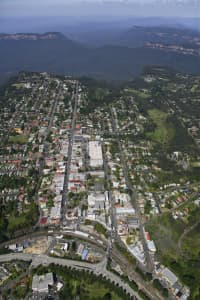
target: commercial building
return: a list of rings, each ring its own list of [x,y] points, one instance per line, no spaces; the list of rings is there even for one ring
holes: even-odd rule
[[[98,141],[90,141],[89,144],[89,150],[90,162],[90,166],[93,167],[99,167],[103,166],[103,159],[101,143]]]
[[[169,268],[164,268],[161,273],[163,278],[167,281],[167,283],[171,285],[172,287],[178,280],[178,279],[175,274],[168,269]]]
[[[52,273],[48,273],[44,275],[40,275],[42,276],[35,275],[33,276],[32,287],[33,292],[38,293],[48,293],[49,287],[50,286],[52,286],[54,284],[53,275]]]

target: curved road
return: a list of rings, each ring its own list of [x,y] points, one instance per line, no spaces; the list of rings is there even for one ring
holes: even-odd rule
[[[98,276],[102,275],[102,276],[116,285],[120,287],[135,300],[142,300],[142,299],[138,294],[138,293],[131,289],[130,286],[119,277],[106,269],[107,261],[105,258],[101,263],[95,264],[80,261],[76,261],[65,259],[56,258],[50,257],[46,255],[38,255],[18,253],[12,253],[14,254],[1,255],[0,258],[0,263],[16,260],[32,261],[31,262],[31,267],[35,268],[36,267],[40,265],[47,266],[51,264],[54,264],[66,267],[70,267],[77,270],[87,270],[93,273]]]

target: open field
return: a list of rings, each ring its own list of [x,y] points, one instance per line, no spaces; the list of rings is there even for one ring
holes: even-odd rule
[[[16,228],[21,228],[23,225],[24,224],[28,223],[27,222],[26,217],[25,215],[21,215],[17,217],[11,215],[8,219],[8,229],[9,231],[13,231]]]
[[[183,252],[194,257],[198,257],[200,253],[200,222],[193,230],[189,231],[190,232],[186,235],[185,236],[182,241],[182,248]]]
[[[127,88],[125,91],[126,93],[130,95],[139,97],[140,98],[145,99],[149,98],[149,94],[132,88]]]
[[[177,259],[179,255],[177,246],[178,240],[183,231],[185,227],[184,223],[180,221],[178,222],[173,219],[169,213],[164,214],[158,218],[156,217],[152,219],[147,228],[149,231],[152,237],[155,241],[161,255],[162,256],[169,256],[170,258]]]
[[[109,299],[111,299],[114,300],[121,300],[121,298],[113,292],[109,292],[111,291],[109,289],[104,287],[103,285],[99,285],[98,281],[97,283],[91,284],[93,285],[88,285],[88,287],[90,298],[95,299],[95,297],[98,298],[102,298],[103,300],[104,295],[107,295],[105,294],[110,293],[112,296],[113,297]],[[105,298],[106,300],[110,298]]]
[[[158,250],[158,254],[161,262],[175,272],[183,283],[190,287],[191,291],[191,295],[190,299],[195,300],[200,299],[200,289],[199,291],[200,274],[200,225],[196,226],[191,232],[190,229],[199,219],[199,211],[197,208],[191,219],[189,216],[187,223],[180,221],[175,221],[169,213],[166,213],[158,217],[153,218],[145,228],[145,229],[149,231],[153,240],[154,240]],[[180,250],[178,246],[180,238],[183,234],[184,231],[189,233],[183,237]]]
[[[28,140],[28,136],[26,135],[18,135],[14,136],[10,136],[9,138],[9,142],[11,143],[18,144],[16,143],[21,144],[26,144]]]
[[[24,86],[24,83],[15,83],[17,84],[12,84],[12,86],[18,89],[23,88],[24,88],[25,84]]]
[[[168,147],[175,134],[175,129],[173,125],[167,121],[168,114],[160,110],[156,109],[152,109],[147,111],[150,119],[155,123],[156,127],[155,131],[153,132],[147,133],[147,136],[151,139],[160,144],[165,148]]]

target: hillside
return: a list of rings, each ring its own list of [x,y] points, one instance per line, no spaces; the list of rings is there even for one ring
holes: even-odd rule
[[[41,71],[54,72],[63,74],[88,75],[101,78],[118,79],[127,79],[140,74],[145,66],[150,65],[159,65],[171,67],[179,71],[196,74],[200,74],[200,57],[189,53],[175,52],[168,49],[157,48],[142,46],[133,48],[115,45],[101,47],[93,49],[87,47],[79,43],[64,37],[63,35],[55,33],[46,33],[48,34],[38,35],[34,34],[0,35],[0,55],[1,59],[0,68],[0,75],[11,74],[22,70],[29,71]]]
[[[159,43],[171,45],[180,45],[191,44],[199,46],[200,40],[200,32],[193,30],[183,28],[183,29],[178,28],[164,27],[149,27],[135,26],[129,30],[125,31],[119,35],[117,39],[113,40],[113,43],[119,45],[129,47],[140,47],[145,45],[148,43]]]

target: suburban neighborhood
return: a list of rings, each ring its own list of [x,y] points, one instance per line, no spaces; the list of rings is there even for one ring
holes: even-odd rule
[[[173,82],[167,70],[159,68],[141,76],[139,83],[131,82],[113,96],[109,88],[92,86],[85,80],[78,80],[68,76],[58,76],[46,73],[32,73],[22,72],[1,90],[2,99],[0,111],[1,124],[0,137],[1,236],[0,275],[0,290],[2,295],[11,295],[12,287],[16,286],[16,298],[1,298],[5,299],[44,299],[48,295],[56,299],[56,294],[64,289],[64,279],[52,266],[55,262],[68,268],[81,270],[111,278],[112,284],[117,282],[129,299],[174,299],[187,300],[197,292],[195,283],[198,279],[181,265],[181,257],[185,255],[194,261],[198,251],[198,243],[190,247],[189,233],[195,235],[199,226],[198,213],[200,209],[199,177],[200,157],[199,88],[200,78],[187,75],[174,74]],[[35,272],[34,268],[47,268],[47,272]],[[190,278],[195,278],[192,287]],[[10,264],[15,261],[12,271]],[[25,275],[28,279],[24,283]]]

